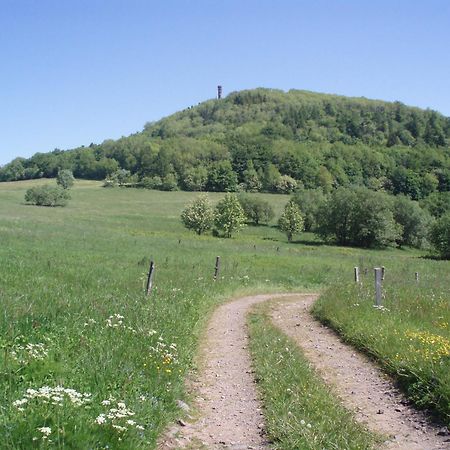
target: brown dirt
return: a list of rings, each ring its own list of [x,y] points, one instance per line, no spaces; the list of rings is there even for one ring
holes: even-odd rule
[[[327,384],[332,386],[344,405],[354,412],[357,420],[364,423],[373,431],[389,436],[383,449],[424,450],[450,449],[449,436],[439,436],[437,427],[430,424],[424,414],[411,408],[406,400],[394,386],[392,382],[374,363],[351,347],[343,343],[333,331],[314,320],[310,315],[309,310],[315,298],[311,296],[305,296],[300,299],[297,295],[293,300],[277,302],[271,309],[271,316],[275,325],[296,342]]]
[[[194,399],[193,405],[196,417],[186,422],[181,420],[164,435],[159,444],[159,450],[166,450],[186,448],[193,449],[266,449],[270,447],[264,436],[264,420],[251,369],[251,362],[248,350],[248,336],[246,324],[246,315],[252,306],[273,299],[279,299],[272,308],[271,314],[274,322],[281,330],[294,339],[327,383],[332,385],[345,406],[354,411],[357,419],[365,423],[374,431],[392,436],[383,448],[411,450],[434,450],[449,449],[449,444],[444,442],[448,437],[437,436],[437,429],[428,424],[424,416],[410,408],[404,399],[393,386],[391,381],[369,360],[341,342],[335,333],[317,323],[307,312],[317,296],[294,294],[272,294],[241,298],[219,306],[213,314],[205,334],[199,357],[200,363],[199,371],[189,388]]]

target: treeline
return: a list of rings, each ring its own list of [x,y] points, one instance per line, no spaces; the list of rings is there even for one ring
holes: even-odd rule
[[[0,169],[0,181],[6,181],[56,176],[60,169],[69,169],[78,178],[115,180],[127,174],[129,184],[163,190],[276,192],[289,193],[301,188],[310,189],[320,188],[327,193],[338,187],[365,186],[372,190],[406,195],[418,201],[435,192],[450,191],[450,119],[434,111],[408,107],[402,104],[351,98],[297,91],[284,92],[275,90],[257,89],[232,93],[224,99],[207,101],[154,123],[147,124],[142,132],[129,136],[67,151],[56,150],[50,153],[38,153],[28,159],[18,158]]]

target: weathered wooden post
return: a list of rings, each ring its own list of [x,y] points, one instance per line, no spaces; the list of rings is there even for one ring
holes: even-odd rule
[[[216,257],[215,268],[214,277],[214,281],[216,281],[218,277],[220,269],[220,256],[218,256]]]
[[[415,272],[415,281],[418,282],[419,280],[419,273],[417,272]]]
[[[381,306],[382,302],[382,269],[380,268],[376,268],[374,269],[375,277],[375,302],[376,306]]]
[[[155,266],[153,260],[150,262],[150,266],[147,280],[146,289],[146,293],[148,296],[151,292],[153,280],[153,276],[155,268]]]
[[[359,283],[360,281],[360,276],[359,267],[355,266],[354,269],[354,279],[355,283]]]
[[[384,281],[385,279],[385,266],[382,266],[381,269],[381,280]]]

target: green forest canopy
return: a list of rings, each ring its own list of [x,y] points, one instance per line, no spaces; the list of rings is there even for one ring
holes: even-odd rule
[[[144,186],[171,189],[222,191],[238,190],[288,192],[300,186],[309,189],[320,187],[326,192],[340,186],[365,186],[375,190],[384,190],[394,194],[403,193],[414,199],[422,199],[434,192],[450,191],[450,119],[435,111],[406,106],[398,101],[394,103],[293,90],[287,92],[263,88],[230,93],[226,98],[206,101],[153,123],[148,123],[141,132],[128,136],[66,151],[58,150],[48,153],[37,153],[28,159],[17,158],[0,169],[0,181],[8,181],[46,177],[55,177],[60,169],[71,169],[77,178],[104,179],[121,169],[131,172],[133,182]]]

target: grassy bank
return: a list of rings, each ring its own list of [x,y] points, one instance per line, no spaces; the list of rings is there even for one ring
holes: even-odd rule
[[[371,258],[374,264],[413,266],[419,253],[411,251],[373,251],[324,246],[305,233],[298,242],[288,245],[285,237],[274,227],[250,227],[231,240],[191,234],[182,227],[179,217],[184,205],[198,194],[183,192],[170,193],[130,189],[104,189],[96,182],[77,182],[66,208],[45,208],[25,205],[23,199],[27,187],[43,182],[0,183],[0,337],[0,434],[4,448],[64,447],[81,448],[153,448],[160,430],[177,415],[176,400],[184,396],[183,381],[196,351],[198,337],[212,308],[223,299],[242,293],[289,291],[320,288],[352,274],[352,268],[362,258]],[[144,296],[143,287],[150,257],[156,261],[154,290],[150,298]],[[287,196],[265,195],[278,212],[287,201]],[[222,258],[221,273],[218,282],[212,282],[216,255]],[[213,194],[211,199],[216,202],[222,194]]]
[[[388,266],[383,287],[383,304],[381,308],[374,308],[374,291],[372,270],[363,280],[361,285],[346,283],[334,286],[326,292],[314,306],[315,316],[338,331],[345,339],[374,357],[389,373],[393,374],[409,397],[417,406],[430,409],[442,420],[448,424],[450,420],[450,335],[449,331],[450,313],[450,266],[448,262],[417,260],[413,266]],[[419,272],[419,282],[415,281],[414,269]]]
[[[249,322],[251,349],[256,375],[262,396],[268,429],[268,436],[275,448],[280,450],[307,449],[315,450],[320,448],[335,449],[372,449],[379,438],[372,434],[355,421],[350,413],[336,401],[334,394],[320,379],[311,367],[296,344],[289,339],[271,324],[267,314],[267,306],[262,306],[250,315]]]

